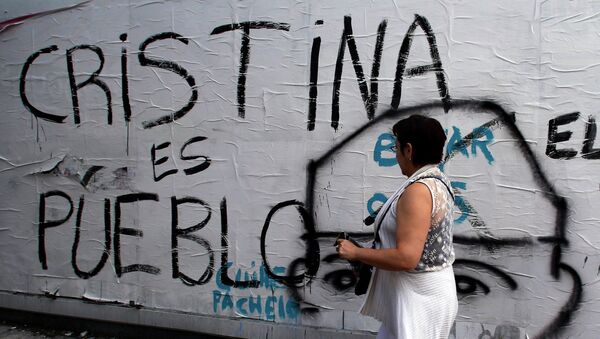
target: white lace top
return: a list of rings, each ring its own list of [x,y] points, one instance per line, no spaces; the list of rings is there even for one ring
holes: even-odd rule
[[[435,166],[427,166],[414,173],[391,198],[389,209],[385,205],[380,211],[387,211],[386,215],[378,216],[375,225],[381,224],[379,229],[381,241],[377,244],[377,248],[396,248],[396,208],[399,197],[408,186],[412,184],[421,183],[427,186],[431,193],[432,199],[431,225],[428,232],[421,258],[413,272],[423,272],[440,270],[453,263],[455,257],[452,240],[453,215],[452,215],[454,204],[453,198],[449,191],[450,183],[444,174]]]
[[[446,177],[437,167],[432,167],[413,177],[412,181],[424,184],[429,188],[432,196],[432,204],[431,223],[426,240],[421,258],[413,272],[423,272],[439,270],[446,267],[454,262],[455,256],[452,240],[453,214],[454,201],[452,196],[449,191],[451,188],[449,180]],[[396,206],[398,199],[390,207],[390,213],[394,220],[396,219]],[[441,178],[441,180],[436,178],[424,178],[422,177],[435,176]]]

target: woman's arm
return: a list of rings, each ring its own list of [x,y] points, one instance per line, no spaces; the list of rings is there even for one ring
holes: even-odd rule
[[[411,270],[416,267],[421,257],[431,222],[432,198],[430,191],[424,184],[412,184],[406,189],[397,202],[396,213],[396,248],[382,249],[360,248],[346,240],[341,240],[338,244],[338,250],[340,257],[349,260],[357,260],[382,269],[395,271],[404,270]]]

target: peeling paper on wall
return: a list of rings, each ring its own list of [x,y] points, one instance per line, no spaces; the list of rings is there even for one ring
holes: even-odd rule
[[[112,169],[105,166],[91,165],[85,163],[84,159],[77,158],[63,153],[55,156],[45,161],[38,163],[30,163],[37,166],[25,174],[37,176],[42,175],[50,175],[68,178],[79,184],[87,190],[93,192],[97,190],[118,189],[132,189],[131,182],[131,173],[128,167],[120,167]],[[31,164],[29,164],[19,166],[26,166]]]
[[[45,174],[49,173],[56,169],[59,165],[61,163],[65,160],[66,153],[63,153],[56,155],[51,158],[40,163],[36,163],[37,166],[25,175],[30,175]],[[34,163],[30,163],[25,165],[35,164]]]

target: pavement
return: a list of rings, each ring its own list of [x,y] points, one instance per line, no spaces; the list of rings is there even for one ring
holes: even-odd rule
[[[0,339],[29,339],[33,338],[38,339],[44,338],[67,339],[76,339],[74,338],[83,339],[111,339],[117,337],[109,337],[100,335],[96,335],[90,331],[82,331],[84,332],[55,329],[46,327],[32,326],[27,324],[7,321],[0,321]]]
[[[162,338],[195,339],[199,338],[214,339],[236,339],[234,338],[203,333],[128,324],[108,322],[95,320],[54,315],[3,308],[0,305],[0,339],[38,339],[45,338],[68,339],[113,339]]]

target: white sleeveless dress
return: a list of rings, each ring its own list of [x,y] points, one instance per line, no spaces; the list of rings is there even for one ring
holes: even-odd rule
[[[435,166],[426,166],[411,176],[388,200],[380,211],[385,211],[390,204],[388,212],[376,218],[375,225],[381,224],[379,233],[381,241],[377,248],[396,248],[396,205],[398,198],[410,183],[417,181],[426,185],[432,194],[432,221],[421,259],[415,271],[391,271],[375,268],[370,283],[364,303],[361,308],[361,313],[375,318],[382,322],[377,338],[426,339],[438,339],[447,338],[453,325],[457,313],[458,305],[454,275],[452,267],[454,252],[452,244],[453,200],[445,185],[437,179],[433,178],[418,179],[427,176],[437,176],[443,178],[449,188],[450,183],[443,173]]]

